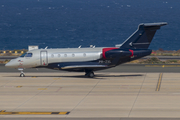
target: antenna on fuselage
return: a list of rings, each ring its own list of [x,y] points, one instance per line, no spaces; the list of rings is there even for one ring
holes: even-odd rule
[[[49,47],[47,46],[44,48],[47,49]]]
[[[90,48],[93,48],[93,45],[90,45]]]
[[[80,46],[77,48],[81,48],[81,44]]]

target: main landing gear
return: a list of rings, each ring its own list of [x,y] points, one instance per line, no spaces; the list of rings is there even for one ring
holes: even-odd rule
[[[20,71],[21,71],[20,76],[21,77],[25,77],[25,75],[22,68],[17,69]]]
[[[93,78],[95,76],[93,71],[86,71],[86,72],[85,76],[91,78]]]

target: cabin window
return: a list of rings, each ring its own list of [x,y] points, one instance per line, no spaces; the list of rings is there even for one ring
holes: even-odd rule
[[[75,54],[72,54],[72,57],[75,57]]]
[[[52,57],[54,57],[53,53],[51,56]]]
[[[61,57],[60,53],[59,55],[58,53],[58,57]]]
[[[64,57],[67,57],[67,54],[64,54]]]
[[[86,57],[86,53],[84,53],[83,56]]]

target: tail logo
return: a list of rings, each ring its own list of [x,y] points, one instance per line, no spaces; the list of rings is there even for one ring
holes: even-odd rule
[[[134,57],[134,53],[132,49],[131,51],[129,48],[129,50],[132,54],[131,53],[130,57]]]

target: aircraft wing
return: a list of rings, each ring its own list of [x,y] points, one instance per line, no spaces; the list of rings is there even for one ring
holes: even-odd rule
[[[63,69],[77,69],[86,68],[90,69],[103,68],[107,68],[109,66],[105,65],[74,65],[72,66],[67,66],[60,68]]]

